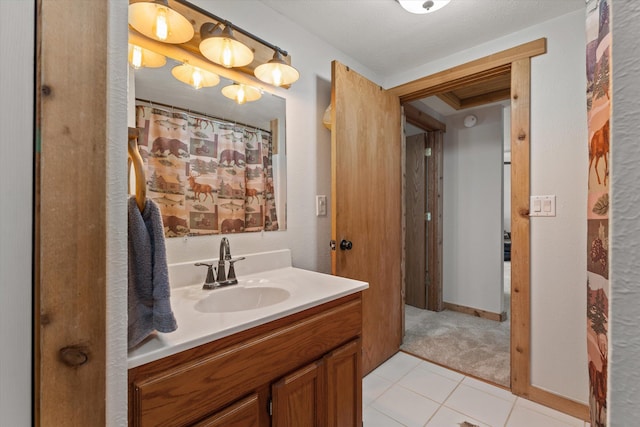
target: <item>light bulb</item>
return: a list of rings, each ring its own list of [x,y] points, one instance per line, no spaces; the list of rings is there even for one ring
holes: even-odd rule
[[[202,87],[202,82],[203,78],[202,74],[199,69],[194,67],[192,75],[192,85],[194,89],[198,89]]]
[[[240,84],[240,88],[239,88],[237,93],[236,100],[238,104],[243,104],[245,101],[245,95],[244,86]]]
[[[233,56],[231,46],[231,41],[228,39],[224,39],[223,43],[223,47],[221,57],[221,62],[224,67],[229,68],[232,66],[233,60]]]
[[[155,22],[155,27],[154,31],[156,35],[159,39],[163,41],[167,39],[169,32],[167,17],[167,9],[163,7],[158,7],[157,10]]]
[[[139,69],[142,65],[142,48],[136,45],[134,46],[133,47],[132,56],[132,60],[131,61],[132,65],[135,69]]]
[[[281,67],[275,67],[272,72],[273,84],[276,86],[281,86],[282,84],[282,72],[280,68]]]

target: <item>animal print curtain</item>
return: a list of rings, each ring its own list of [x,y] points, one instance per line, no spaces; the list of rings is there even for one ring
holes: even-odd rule
[[[169,111],[154,106],[136,105],[136,122],[140,133],[139,142],[140,150],[146,166],[147,196],[160,205],[166,237],[190,235],[223,234],[278,229],[272,165],[272,141],[270,132],[173,109]]]
[[[605,426],[607,417],[608,327],[609,275],[608,257],[609,215],[609,169],[610,129],[609,124],[611,112],[610,89],[610,59],[611,55],[610,0],[588,0],[586,22],[587,42],[586,53],[588,126],[589,130],[589,160],[587,230],[588,247],[587,266],[588,273],[587,290],[587,340],[591,426],[596,427]]]

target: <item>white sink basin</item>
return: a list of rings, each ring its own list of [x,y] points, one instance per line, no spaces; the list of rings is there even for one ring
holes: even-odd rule
[[[223,313],[244,311],[257,309],[270,306],[284,301],[290,297],[290,293],[286,290],[281,288],[268,286],[249,287],[232,285],[231,287],[213,290],[210,295],[200,300],[195,304],[194,308],[198,311],[206,313]]]

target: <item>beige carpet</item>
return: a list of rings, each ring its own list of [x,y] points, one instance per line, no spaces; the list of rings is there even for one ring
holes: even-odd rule
[[[507,320],[502,323],[447,310],[437,313],[405,305],[405,336],[401,349],[407,352],[428,360],[476,377],[507,387],[510,382],[510,329],[509,294],[505,294],[505,307],[507,307]],[[505,289],[509,290],[510,274],[509,263],[505,263]]]

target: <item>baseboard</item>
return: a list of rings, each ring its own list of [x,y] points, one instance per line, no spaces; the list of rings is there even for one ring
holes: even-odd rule
[[[572,416],[583,420],[589,422],[590,418],[589,406],[587,405],[553,393],[543,389],[530,385],[527,396],[522,396],[527,399],[551,408]]]
[[[453,311],[460,312],[465,314],[472,315],[478,317],[501,322],[506,320],[507,317],[506,312],[499,313],[495,313],[479,309],[464,306],[446,302],[444,302],[444,308]]]

